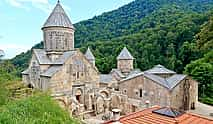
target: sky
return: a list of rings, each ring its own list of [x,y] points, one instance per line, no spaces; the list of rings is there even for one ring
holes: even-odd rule
[[[19,54],[28,50],[33,46],[43,40],[41,28],[44,23],[55,6],[58,0],[0,0],[0,29],[1,27],[0,34],[0,49],[4,50],[5,54],[5,58],[12,58]],[[73,23],[74,24],[80,21],[88,19],[101,14],[118,8],[134,0],[60,0],[60,2]]]

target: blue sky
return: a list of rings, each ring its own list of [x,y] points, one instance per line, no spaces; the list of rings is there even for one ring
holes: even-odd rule
[[[42,35],[41,28],[44,23],[58,0],[0,0],[0,28],[1,26],[0,35],[0,49],[4,50],[6,55],[5,58],[11,58],[20,53],[28,50],[34,45],[42,40]],[[72,22],[74,23],[94,17],[95,15],[99,15],[105,12],[113,10],[118,8],[134,0],[60,0],[63,7],[71,19]]]

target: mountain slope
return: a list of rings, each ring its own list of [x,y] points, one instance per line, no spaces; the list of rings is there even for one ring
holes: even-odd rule
[[[179,72],[183,71],[183,67],[200,54],[191,57],[187,56],[179,55],[179,53],[183,53],[190,49],[193,53],[197,53],[188,46],[185,48],[180,49],[185,41],[192,42],[195,34],[200,30],[200,26],[206,21],[208,20],[208,15],[203,14],[212,8],[213,4],[213,0],[137,0],[118,9],[101,15],[85,21],[80,22],[74,25],[76,29],[75,38],[75,44],[79,47],[83,46],[82,50],[84,51],[86,46],[92,46],[93,52],[95,53],[98,67],[101,72],[106,73],[113,67],[115,67],[116,62],[115,58],[121,48],[121,45],[126,45],[136,58],[136,67],[137,67],[143,70],[149,68],[155,64],[164,63],[166,66]],[[31,57],[31,50],[26,53],[21,54],[12,59],[12,61],[20,71],[26,68]],[[38,44],[32,48],[42,48],[43,44]],[[184,60],[188,57],[187,61]]]
[[[75,35],[75,44],[78,48],[84,42],[100,40],[109,40],[116,37],[125,35],[135,33],[141,29],[128,31],[132,28],[132,25],[136,24],[141,21],[143,17],[148,16],[155,11],[157,11],[161,8],[165,6],[172,6],[174,5],[179,8],[185,11],[190,11],[197,12],[201,13],[212,8],[213,0],[137,0],[135,1],[130,3],[118,9],[101,15],[85,21],[75,24],[76,30],[77,28]]]
[[[98,68],[102,72],[107,73],[112,69],[110,68],[116,67],[116,57],[124,46],[126,45],[136,59],[135,65],[142,70],[145,70],[157,64],[162,64],[169,68],[174,70],[180,73],[182,72],[186,64],[190,63],[190,61],[198,58],[203,55],[196,49],[196,43],[193,41],[195,36],[200,30],[202,24],[206,22],[211,14],[205,14],[187,13],[179,9],[175,9],[172,7],[165,7],[160,9],[156,12],[145,18],[139,23],[134,27],[144,26],[145,28],[140,30],[140,32],[112,39],[108,41],[103,41],[89,42],[82,46],[82,51],[86,51],[86,47],[90,46],[95,54]]]

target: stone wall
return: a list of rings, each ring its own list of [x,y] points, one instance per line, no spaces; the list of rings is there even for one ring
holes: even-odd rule
[[[182,110],[188,110],[194,107],[196,107],[197,97],[198,96],[197,93],[197,83],[196,81],[189,79],[191,78],[187,78],[183,80],[171,91],[171,107],[176,108]],[[187,86],[186,87],[186,82],[189,85]],[[188,96],[186,96],[187,94],[188,92]],[[185,96],[185,100],[184,98]]]
[[[129,73],[132,69],[133,71],[133,60],[118,60],[117,65],[118,67],[117,68],[121,70],[121,72],[125,73]]]
[[[92,64],[90,64],[88,60],[84,57],[85,56],[78,51],[77,52],[77,53],[66,61],[64,65],[63,64],[62,69],[52,76],[51,81],[50,79],[51,84],[50,85],[50,89],[54,92],[52,93],[65,92],[72,92],[72,93],[75,97],[75,91],[73,88],[74,85],[77,89],[79,88],[85,91],[85,88],[96,89],[94,88],[99,87],[99,74],[95,69]],[[80,94],[83,95],[80,97],[84,97],[85,95],[84,93]],[[84,101],[86,100],[81,100]]]
[[[128,96],[128,98],[136,99],[137,100],[141,100],[141,106],[145,106],[146,105],[146,101],[148,101],[150,102],[149,106],[157,105],[164,106],[168,106],[170,101],[169,98],[169,93],[167,89],[151,80],[146,78],[142,75],[139,76],[119,83],[119,90],[124,94]]]
[[[57,52],[55,51],[61,52],[70,50],[74,50],[74,31],[73,29],[57,27],[47,27],[49,28],[44,28],[43,30],[44,47],[46,50],[52,52],[50,51],[54,51]]]

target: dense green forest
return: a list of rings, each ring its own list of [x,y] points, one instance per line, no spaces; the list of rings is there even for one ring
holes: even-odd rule
[[[84,52],[89,45],[96,58],[96,63],[100,72],[108,74],[111,69],[116,67],[116,57],[124,46],[127,47],[135,58],[135,68],[140,68],[142,71],[152,67],[157,64],[161,64],[179,73],[185,73],[191,76],[199,82],[199,96],[201,101],[213,105],[213,58],[213,0],[136,0],[116,10],[102,14],[91,19],[80,22],[74,25],[76,29],[75,36],[75,45]],[[16,75],[17,79],[20,75],[20,72],[27,68],[31,55],[32,50],[30,50],[25,53],[23,53],[10,60],[3,62],[3,69],[5,66],[16,66],[13,68],[9,67],[8,69],[15,69],[13,70],[8,70],[3,74],[6,76],[10,74],[11,78]],[[36,45],[32,48],[43,48],[42,42]],[[4,80],[3,76],[0,80]]]

